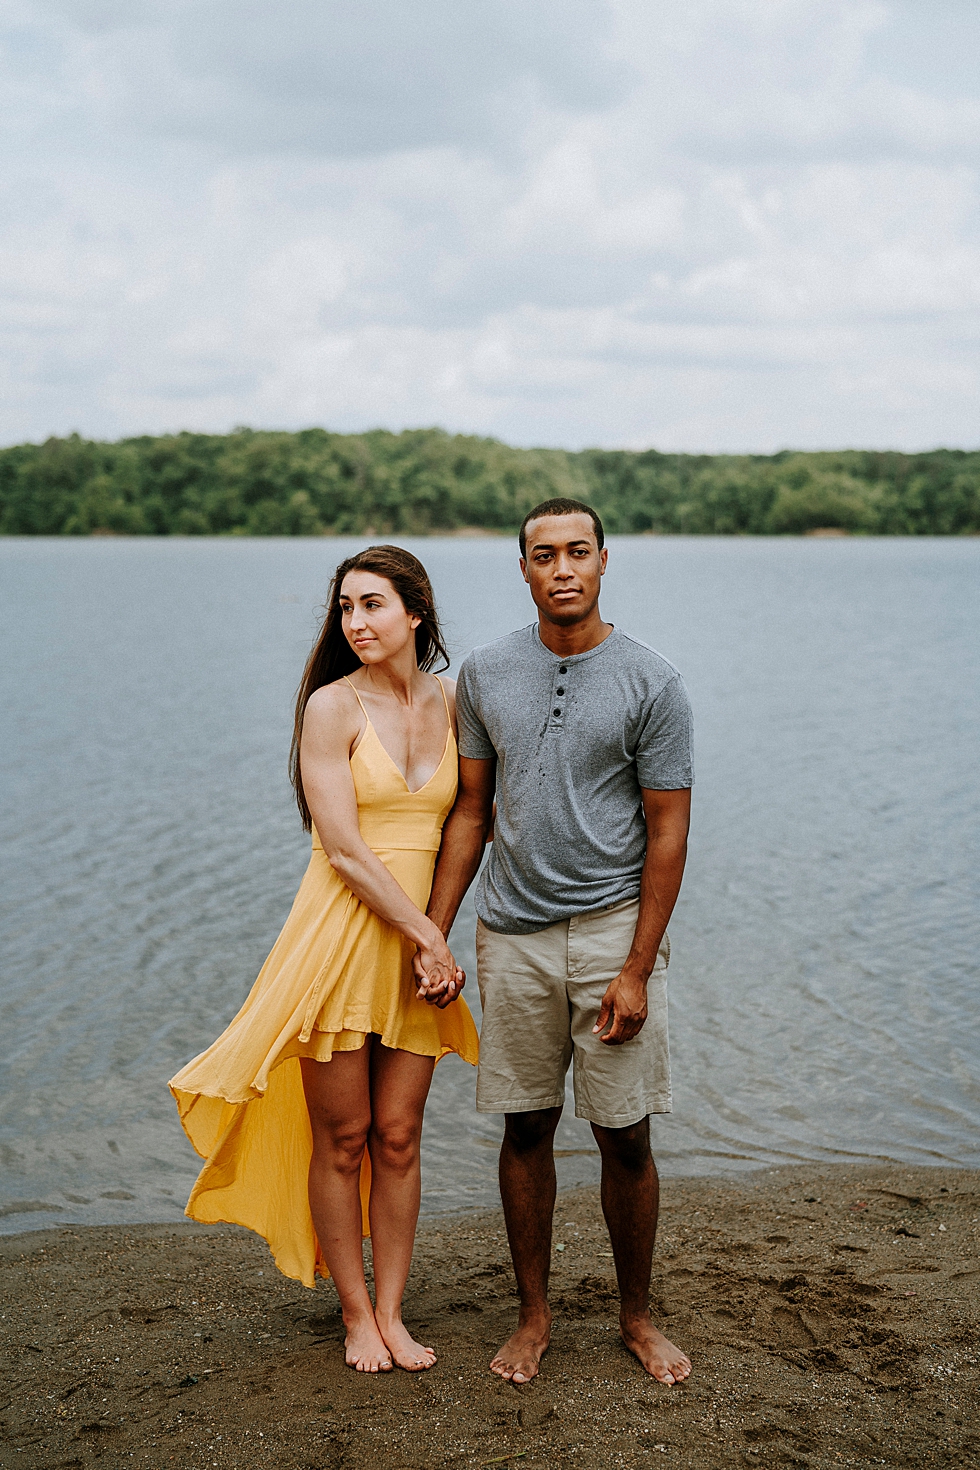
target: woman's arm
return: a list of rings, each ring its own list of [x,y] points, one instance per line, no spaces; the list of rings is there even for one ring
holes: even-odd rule
[[[316,830],[328,860],[350,890],[379,916],[417,945],[419,962],[427,975],[458,993],[457,967],[440,929],[418,909],[378,857],[364,841],[359,829],[356,795],[350,768],[350,755],[363,726],[363,718],[352,695],[332,684],[316,691],[310,698],[304,717],[300,756],[303,785]]]

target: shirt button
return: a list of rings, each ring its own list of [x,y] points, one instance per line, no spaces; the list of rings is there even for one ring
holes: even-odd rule
[[[561,708],[556,707],[552,713],[557,717],[561,715]]]
[[[563,675],[567,673],[567,666],[563,665],[559,667],[559,673]]]
[[[564,687],[558,687],[557,692],[557,696],[563,696],[565,692]]]

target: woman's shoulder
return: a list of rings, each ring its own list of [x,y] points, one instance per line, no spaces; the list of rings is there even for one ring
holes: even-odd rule
[[[364,717],[353,689],[346,679],[341,678],[318,688],[310,695],[304,714],[304,725],[308,722],[325,732],[332,730],[345,731],[352,725],[360,726]]]

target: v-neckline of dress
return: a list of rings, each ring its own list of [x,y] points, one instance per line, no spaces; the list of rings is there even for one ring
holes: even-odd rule
[[[451,724],[449,725],[442,755],[438,764],[430,776],[420,787],[413,790],[409,785],[407,778],[385,746],[370,717],[365,709],[364,713],[367,725],[384,755],[405,786],[407,792],[411,795],[421,794],[432,782],[439,773],[448,753],[452,731]],[[354,753],[360,750],[363,743],[363,736]]]
[[[449,711],[448,701],[442,680],[435,676],[443,697],[447,718],[447,732],[443,752],[438,764],[426,782],[414,791],[409,785],[407,777],[401,770],[384,744],[359,693],[349,677],[345,675],[344,679],[351,689],[364,716],[367,728],[371,730],[383,753],[404,784],[409,795],[421,794],[434,779],[441,769],[449,749],[450,740],[453,736],[453,726]],[[364,740],[363,735],[351,756],[356,755]]]

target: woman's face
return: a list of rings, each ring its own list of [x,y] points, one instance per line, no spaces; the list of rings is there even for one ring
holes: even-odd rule
[[[375,664],[396,656],[410,645],[414,647],[414,632],[422,620],[409,614],[391,582],[386,578],[368,571],[354,570],[345,575],[339,598],[344,635],[363,664]]]

